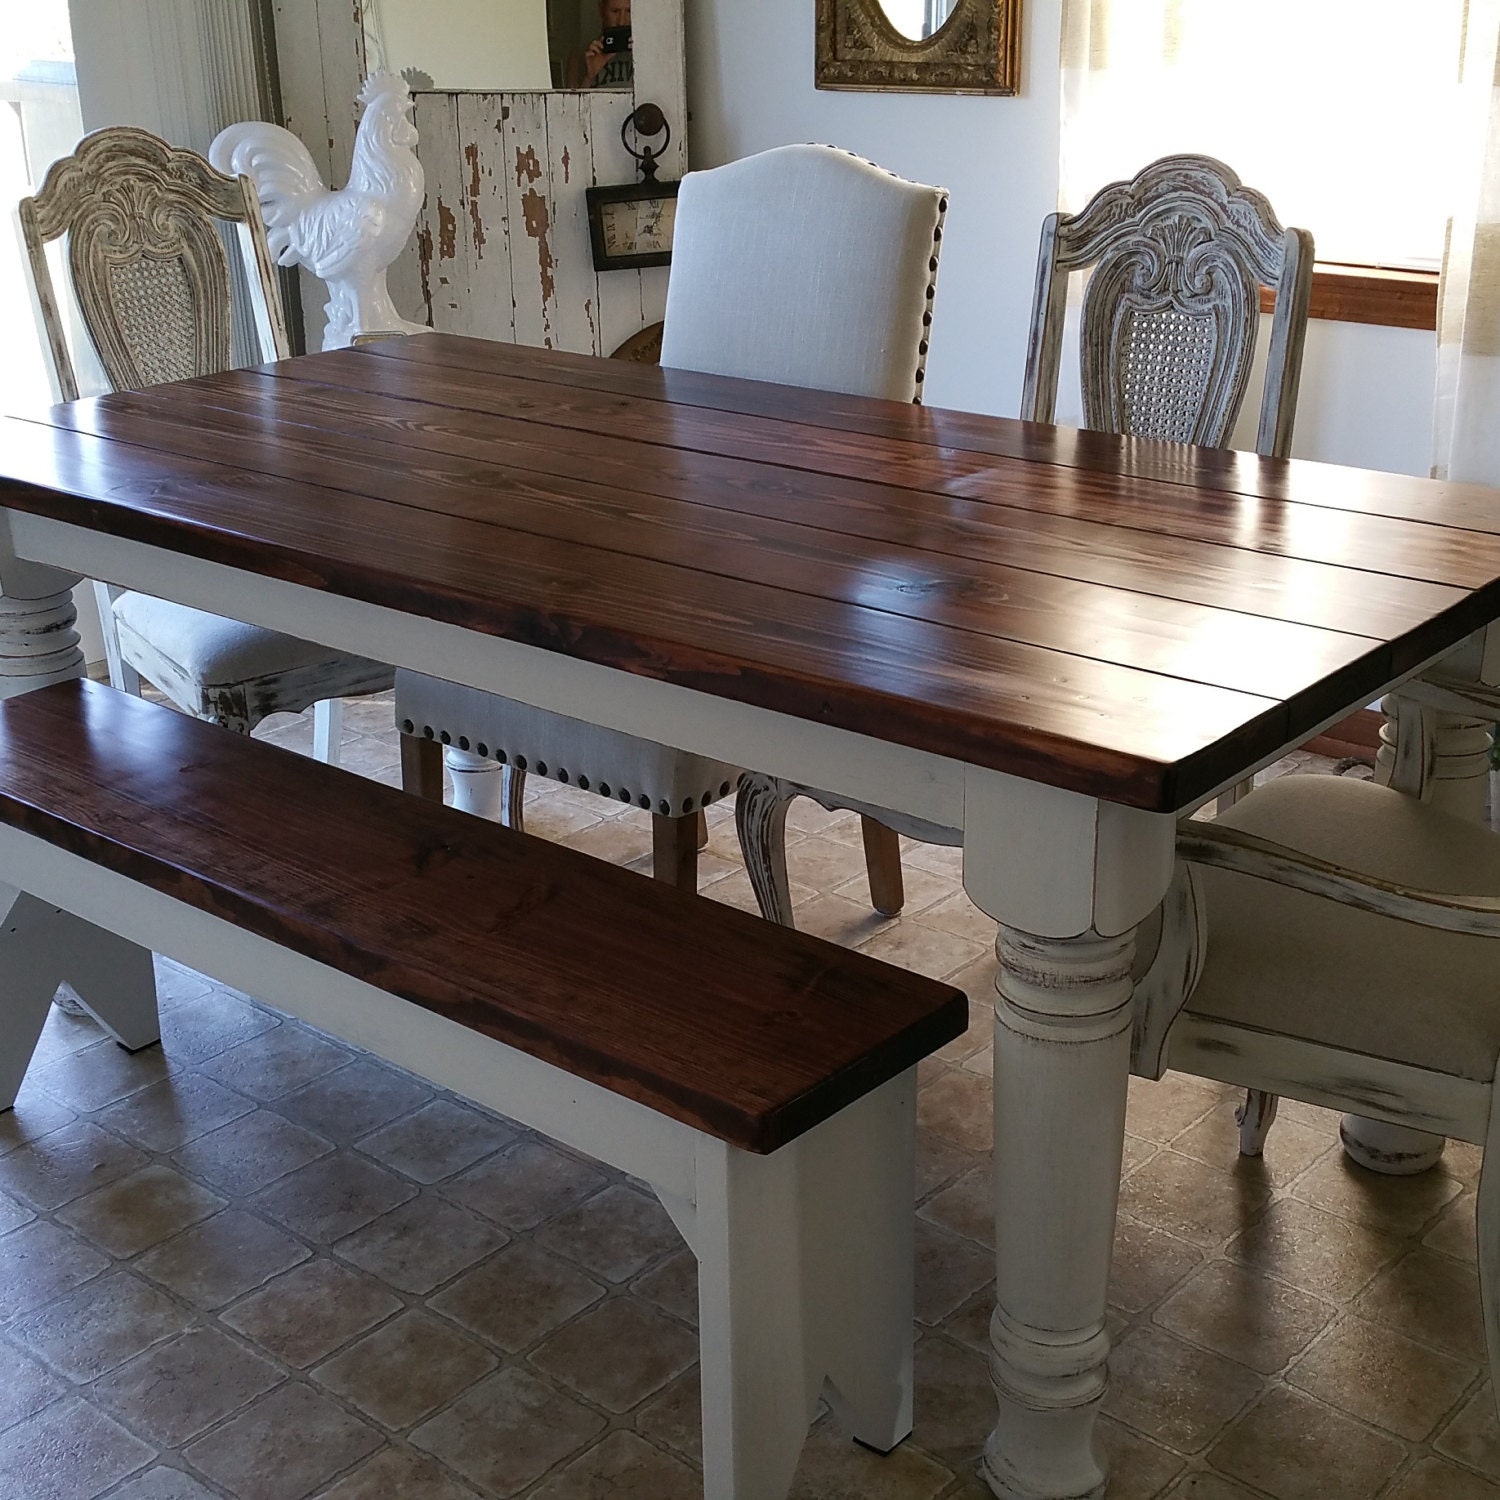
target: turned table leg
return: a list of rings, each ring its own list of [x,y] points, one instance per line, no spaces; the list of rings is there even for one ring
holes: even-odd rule
[[[76,614],[72,598],[73,576],[27,565],[16,565],[24,593],[13,597],[9,578],[0,579],[0,698],[5,698],[85,674],[85,664],[76,627]]]
[[[1106,1473],[1092,1433],[1107,1384],[1106,1298],[1123,1143],[1129,1058],[1134,934],[1051,939],[1000,928],[994,1059],[996,1245],[998,1302],[991,1322],[991,1370],[1001,1413],[985,1451],[985,1474],[996,1494],[1017,1500],[1067,1500],[1103,1494]]]

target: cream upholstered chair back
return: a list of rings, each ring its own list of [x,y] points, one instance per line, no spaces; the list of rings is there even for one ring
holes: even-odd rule
[[[663,366],[899,400],[920,399],[947,193],[906,181],[850,154],[827,146],[796,145],[773,149],[719,168],[688,174],[680,187],[661,356]]]
[[[45,247],[66,235],[66,266],[73,300],[112,389],[130,389],[217,372],[230,366],[232,344],[231,273],[221,225],[238,233],[245,256],[252,310],[264,357],[285,358],[291,352],[256,197],[247,179],[222,176],[201,157],[133,127],[112,127],[86,136],[73,155],[53,163],[36,195],[21,202],[18,213],[49,360],[61,399],[77,399],[78,385]]]
[[[1246,396],[1260,318],[1260,288],[1270,288],[1275,298],[1256,448],[1264,456],[1289,456],[1313,267],[1313,238],[1304,230],[1282,228],[1263,195],[1243,186],[1234,171],[1208,156],[1182,155],[1161,158],[1131,180],[1104,187],[1078,215],[1053,214],[1044,222],[1021,410],[1023,420],[1053,421],[1069,276],[1091,269],[1080,322],[1080,364],[1085,425],[1092,429],[1208,446],[1226,445]]]

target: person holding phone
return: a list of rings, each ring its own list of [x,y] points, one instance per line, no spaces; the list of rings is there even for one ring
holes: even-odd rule
[[[631,51],[631,0],[600,0],[598,5],[602,34],[588,45],[583,56],[583,87],[630,87],[633,82],[633,57]]]

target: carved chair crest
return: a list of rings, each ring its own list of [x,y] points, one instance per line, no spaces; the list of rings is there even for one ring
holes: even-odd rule
[[[245,180],[221,176],[201,157],[133,127],[115,127],[86,136],[73,155],[54,163],[37,194],[21,203],[19,215],[47,341],[63,399],[77,399],[77,385],[46,260],[45,245],[66,235],[66,263],[77,309],[113,389],[129,389],[229,368],[232,342],[231,274],[220,224],[237,226],[253,252],[252,286],[268,351],[280,356],[289,352],[256,201]]]
[[[1227,441],[1246,395],[1258,326],[1261,285],[1277,294],[1257,449],[1282,455],[1289,449],[1312,264],[1312,241],[1305,231],[1282,229],[1264,196],[1243,186],[1231,169],[1206,156],[1172,156],[1154,163],[1128,182],[1110,184],[1076,216],[1051,215],[1044,227],[1022,415],[1033,420],[1052,420],[1068,274],[1093,267],[1082,306],[1080,362],[1085,420],[1091,428],[1171,441],[1220,446]]]

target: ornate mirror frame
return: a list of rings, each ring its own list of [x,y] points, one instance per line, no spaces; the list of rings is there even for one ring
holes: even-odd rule
[[[879,0],[816,0],[816,85],[819,89],[1014,95],[1019,92],[1021,0],[960,0],[940,30],[921,42],[903,36],[886,16]]]

